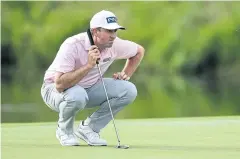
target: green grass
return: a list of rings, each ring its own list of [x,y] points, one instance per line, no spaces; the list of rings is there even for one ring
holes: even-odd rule
[[[181,118],[159,119],[122,120],[116,120],[117,127],[120,135],[121,143],[124,144],[130,145],[130,148],[126,150],[122,149],[115,149],[114,147],[117,143],[115,133],[111,122],[102,132],[101,136],[108,141],[109,146],[105,147],[90,147],[81,141],[81,146],[75,147],[62,147],[59,143],[55,136],[56,123],[47,123],[7,124],[2,124],[2,159],[68,159],[73,158],[86,159],[90,158],[105,159],[160,159],[176,159],[180,158],[187,159],[238,159],[240,155],[240,117],[210,117],[206,118]]]

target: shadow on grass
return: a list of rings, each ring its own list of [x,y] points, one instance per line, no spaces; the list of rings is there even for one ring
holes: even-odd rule
[[[55,144],[51,143],[52,144],[46,143],[37,143],[33,144],[23,143],[13,143],[15,144],[7,143],[2,143],[1,147],[2,146],[4,148],[62,148],[60,147],[65,148],[88,148],[86,147],[93,148],[104,148],[104,147],[108,148],[110,146],[91,146],[86,144],[82,144],[78,146],[63,146],[58,143]]]

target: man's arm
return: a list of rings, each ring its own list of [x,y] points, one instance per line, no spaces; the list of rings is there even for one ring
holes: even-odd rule
[[[137,68],[141,61],[144,55],[144,53],[145,51],[143,47],[139,45],[137,50],[137,54],[134,56],[128,59],[127,60],[125,65],[122,71],[122,72],[126,72],[124,73],[129,77],[131,77]]]
[[[59,93],[63,92],[64,90],[73,86],[77,84],[83,77],[87,75],[87,73],[91,70],[92,66],[91,66],[87,64],[87,65],[84,66],[80,68],[73,71],[67,73],[57,72],[56,72],[55,76],[55,80],[56,88]]]
[[[67,89],[75,85],[88,74],[88,73],[96,64],[97,59],[101,58],[100,57],[100,53],[97,47],[98,46],[92,45],[88,53],[88,60],[87,64],[77,69],[66,73],[60,72],[61,71],[56,72],[55,77],[55,83],[57,91],[61,93],[62,92],[66,89]]]

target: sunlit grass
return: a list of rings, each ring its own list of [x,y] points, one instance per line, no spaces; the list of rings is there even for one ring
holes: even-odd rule
[[[62,147],[59,143],[55,136],[56,123],[48,123],[6,124],[2,124],[2,159],[28,159],[32,158],[39,159],[47,159],[86,158],[101,158],[105,159],[120,158],[118,159],[127,158],[141,159],[158,158],[171,158],[208,159],[227,159],[239,158],[240,154],[240,140],[239,136],[240,132],[240,117],[213,117],[211,118],[180,118],[158,119],[121,120],[117,120],[116,122],[122,144],[130,145],[130,149],[125,150],[113,148],[117,143],[117,142],[112,123],[111,123],[102,131],[101,136],[107,140],[109,145],[106,147],[90,147],[81,141],[81,146],[75,147]]]

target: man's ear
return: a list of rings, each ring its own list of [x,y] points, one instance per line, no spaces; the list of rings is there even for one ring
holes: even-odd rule
[[[91,28],[91,32],[93,36],[97,36],[98,32],[98,29],[97,28],[93,28],[92,30]]]

